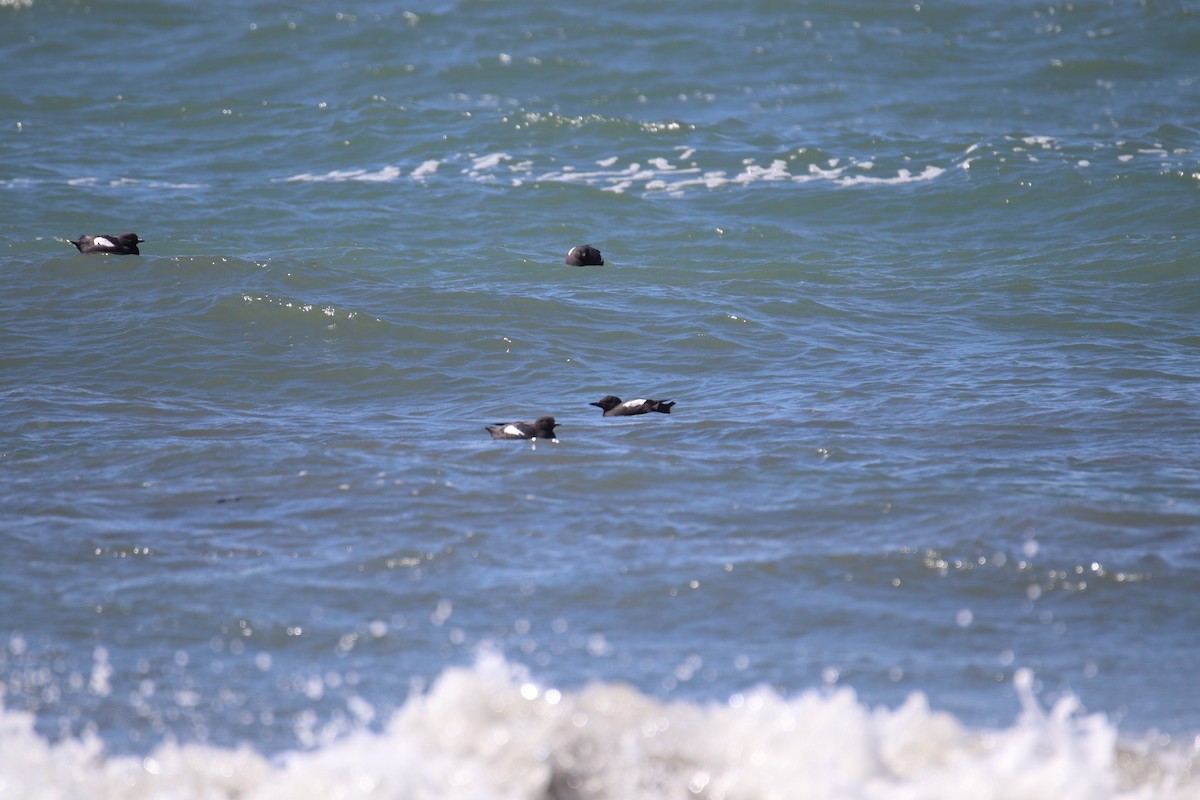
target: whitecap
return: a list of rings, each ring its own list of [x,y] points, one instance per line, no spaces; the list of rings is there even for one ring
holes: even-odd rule
[[[900,169],[894,177],[878,177],[862,175],[850,176],[839,179],[837,183],[843,186],[868,185],[896,185],[929,181],[933,180],[941,176],[946,171],[942,168],[933,166],[926,166],[920,173],[914,174],[906,169]]]
[[[298,174],[284,179],[285,182],[344,182],[351,181],[374,182],[386,182],[396,180],[402,173],[399,167],[389,165],[375,171],[369,171],[365,169],[335,170],[323,174],[305,173]]]
[[[473,157],[473,163],[471,169],[476,172],[486,170],[494,169],[502,163],[506,161],[510,161],[512,157],[508,154],[500,152],[483,156],[477,156]]]
[[[431,159],[423,162],[411,172],[410,177],[416,180],[423,180],[426,176],[434,174],[437,170],[441,163],[439,160]]]
[[[505,798],[531,800],[563,795],[566,787],[586,787],[588,798],[734,798],[845,797],[882,800],[900,797],[930,800],[1002,796],[1034,800],[1194,799],[1200,786],[1189,768],[1189,749],[1154,740],[1122,741],[1115,726],[1101,714],[1082,714],[1078,700],[1068,693],[1047,710],[1036,701],[1033,673],[1018,669],[1012,681],[1021,708],[1011,726],[978,730],[931,706],[919,691],[895,708],[866,706],[849,687],[835,686],[784,696],[764,686],[735,692],[726,702],[663,702],[621,683],[596,683],[571,691],[541,685],[525,669],[486,653],[471,667],[447,669],[426,693],[414,695],[379,728],[368,727],[376,711],[357,695],[347,702],[347,718],[359,726],[333,739],[311,733],[308,749],[270,758],[246,746],[235,748],[167,742],[142,755],[104,755],[104,741],[92,734],[50,742],[35,732],[32,714],[0,709],[0,772],[8,795],[56,800],[77,797],[130,798],[155,797],[259,800],[325,798]],[[311,725],[311,714],[300,713],[298,725]]]

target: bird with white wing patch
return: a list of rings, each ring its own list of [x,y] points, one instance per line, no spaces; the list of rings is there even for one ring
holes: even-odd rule
[[[135,233],[127,232],[118,236],[108,235],[84,235],[75,240],[70,240],[70,243],[77,247],[80,253],[87,254],[97,253],[123,255],[140,255],[138,244],[146,242]]]
[[[618,397],[609,395],[589,404],[601,408],[605,417],[639,415],[654,412],[670,414],[675,402],[650,399],[636,399],[623,401]]]
[[[529,440],[546,439],[556,442],[558,441],[554,432],[557,424],[553,416],[541,416],[532,422],[522,421],[507,423],[497,423],[493,425],[485,426],[494,440],[511,439]]]

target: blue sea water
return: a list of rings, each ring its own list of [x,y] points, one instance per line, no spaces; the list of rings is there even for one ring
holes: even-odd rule
[[[0,628],[0,798],[1197,798],[1200,749],[1200,7],[1193,3],[572,2],[280,3],[0,0]],[[147,240],[139,257],[80,256],[67,240],[132,230]],[[555,415],[559,442],[491,441],[485,424]],[[589,403],[607,394],[675,400],[672,414],[605,419]],[[603,250],[605,267],[565,267],[565,250],[588,241]]]

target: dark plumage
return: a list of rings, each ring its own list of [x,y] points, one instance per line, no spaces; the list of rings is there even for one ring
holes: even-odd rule
[[[495,440],[506,439],[548,439],[557,441],[553,430],[557,425],[553,416],[540,416],[534,422],[522,421],[507,423],[501,423],[485,426]]]
[[[608,395],[597,401],[589,404],[601,408],[605,417],[636,415],[645,414],[650,412],[671,413],[671,408],[675,405],[675,401],[665,401],[649,399],[637,399],[622,402],[619,397]]]
[[[82,236],[71,242],[83,254],[98,253],[125,255],[140,255],[138,244],[146,241],[131,231],[117,236],[108,235]]]
[[[564,263],[571,266],[600,266],[604,265],[604,260],[599,250],[590,244],[573,247],[568,251],[564,259]]]

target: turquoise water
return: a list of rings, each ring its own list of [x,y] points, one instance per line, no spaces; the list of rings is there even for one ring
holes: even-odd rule
[[[1200,223],[1200,11],[1193,4],[539,3],[73,3],[0,1],[0,281],[0,508],[5,556],[0,562],[0,793],[20,797],[1194,797],[1200,722],[1195,666],[1200,660]],[[132,229],[146,239],[140,257],[80,256],[66,240]],[[560,442],[492,442],[484,425],[554,414]],[[590,403],[607,394],[676,400],[672,414],[604,420]],[[605,267],[567,268],[563,253],[588,241],[604,252]]]

